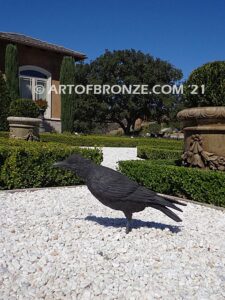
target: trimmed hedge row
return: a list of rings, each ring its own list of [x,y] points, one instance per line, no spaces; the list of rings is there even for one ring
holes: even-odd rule
[[[154,160],[152,161],[123,161],[119,162],[119,170],[124,174],[141,184],[157,192],[175,196],[182,197],[205,203],[210,203],[219,206],[225,207],[225,173],[217,171],[211,171],[182,167],[173,165],[174,161],[161,160],[161,161]]]
[[[176,150],[182,149],[183,141],[163,139],[149,138],[137,137],[133,138],[127,137],[118,137],[104,136],[86,135],[88,136],[82,135],[78,136],[70,134],[50,134],[44,133],[46,134],[41,134],[41,140],[44,142],[55,142],[69,145],[78,146],[83,146],[118,147],[135,147],[141,145],[147,145],[161,148],[174,149],[178,149]]]
[[[9,136],[9,132],[5,131],[0,131],[0,138],[5,137],[3,138],[8,138]]]
[[[169,149],[155,148],[147,146],[138,146],[137,149],[137,156],[143,159],[157,160],[158,159],[181,159],[182,151],[180,150],[173,150]]]
[[[102,160],[102,152],[97,149],[81,149],[77,147],[67,146],[61,144],[51,143],[29,142],[7,140],[3,142],[0,138],[0,189],[13,189],[37,187],[61,186],[81,184],[81,180],[71,172],[52,167],[54,162],[64,159],[73,153],[79,153],[83,156],[92,160],[99,164]]]

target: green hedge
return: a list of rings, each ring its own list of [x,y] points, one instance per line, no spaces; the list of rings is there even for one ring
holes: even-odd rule
[[[76,146],[84,146],[117,147],[135,147],[141,145],[147,145],[161,148],[174,149],[182,149],[183,141],[172,140],[164,139],[149,138],[137,137],[132,138],[128,137],[114,137],[110,136],[82,135],[77,136],[72,134],[50,134],[46,133],[41,135],[41,140],[45,142],[54,142],[71,145]]]
[[[152,161],[123,161],[119,162],[119,167],[120,171],[140,184],[145,186],[157,192],[186,198],[201,202],[214,204],[215,205],[225,207],[225,173],[217,171],[213,171],[201,170],[192,168],[180,167],[173,165],[174,161],[161,160],[161,161],[154,160]]]
[[[152,160],[161,159],[181,159],[182,151],[180,150],[173,150],[169,149],[155,148],[147,146],[138,146],[137,149],[137,156],[143,159],[148,159]]]
[[[0,138],[0,189],[14,189],[25,188],[40,187],[61,186],[81,184],[83,182],[71,172],[52,167],[54,162],[64,159],[73,153],[79,153],[83,156],[91,159],[99,164],[102,160],[102,152],[97,149],[81,149],[77,147],[67,146],[61,144],[49,143],[31,142],[15,141]]]
[[[1,137],[8,138],[9,136],[9,132],[7,131],[0,131],[0,139]]]

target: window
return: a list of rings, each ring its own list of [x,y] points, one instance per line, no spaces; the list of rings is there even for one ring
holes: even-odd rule
[[[20,96],[23,98],[27,98],[35,100],[41,99],[46,100],[47,88],[47,79],[42,77],[46,76],[43,73],[43,76],[40,72],[28,71],[22,71],[24,72],[20,72]],[[36,89],[40,86],[44,87],[43,88],[38,90]],[[41,77],[34,77],[34,75],[38,75]]]
[[[20,95],[22,98],[26,98],[36,100],[40,99],[47,100],[47,80],[39,79],[35,78],[23,77],[25,76],[20,76]],[[38,87],[41,86],[44,88],[38,90],[38,92],[36,87]]]
[[[20,77],[20,96],[23,98],[33,99],[32,92],[32,79],[28,78],[26,78]]]
[[[20,75],[22,76],[33,77],[45,78],[46,79],[48,78],[47,75],[44,74],[38,71],[34,70],[22,70],[24,71],[20,71]]]
[[[19,74],[20,90],[20,94],[21,98],[26,98],[35,100],[42,99],[47,101],[48,103],[48,107],[45,114],[45,117],[50,118],[51,118],[51,94],[47,93],[49,87],[51,83],[51,78],[50,73],[45,70],[38,67],[32,66],[22,66],[24,67],[20,67]],[[41,85],[42,88],[40,88]],[[37,89],[38,86],[39,88]]]

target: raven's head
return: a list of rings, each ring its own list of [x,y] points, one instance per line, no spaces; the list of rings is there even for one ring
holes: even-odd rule
[[[83,158],[81,155],[77,154],[73,154],[66,159],[62,161],[57,162],[53,164],[53,167],[57,167],[75,172],[78,176],[84,179],[86,179],[90,170],[91,166],[92,165],[93,165],[92,161],[89,159]]]

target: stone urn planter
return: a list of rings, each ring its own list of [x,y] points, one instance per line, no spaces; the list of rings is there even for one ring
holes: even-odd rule
[[[39,133],[39,126],[41,122],[41,119],[37,118],[19,117],[15,117],[11,116],[7,118],[7,119],[9,123],[10,131],[10,137],[13,138],[27,140],[33,141],[34,140],[40,140]]]
[[[218,107],[199,107],[181,110],[177,115],[178,120],[182,122],[184,133],[184,152],[182,156],[183,161],[184,165],[193,167],[206,168],[217,170],[225,171],[225,106]]]

